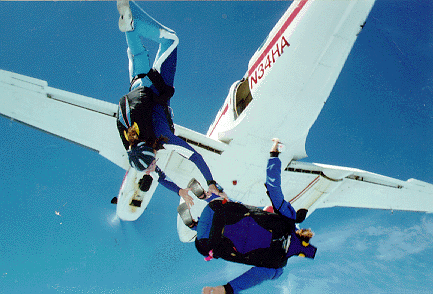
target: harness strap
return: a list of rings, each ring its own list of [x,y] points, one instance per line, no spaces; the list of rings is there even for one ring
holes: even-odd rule
[[[137,74],[131,81],[129,91],[131,91],[132,87],[136,81],[145,77],[148,76],[148,77],[160,94],[161,95],[155,95],[152,100],[163,105],[164,106],[164,110],[168,123],[170,129],[173,135],[175,131],[172,116],[172,112],[170,112],[171,108],[168,105],[168,100],[173,96],[174,92],[174,88],[166,85],[160,74],[156,70],[152,69],[147,73]]]
[[[291,243],[291,237],[290,235],[286,238],[288,239],[285,239],[283,243],[283,247],[287,255],[287,253]]]
[[[174,87],[167,85],[162,76],[156,69],[152,68],[147,74],[148,77],[156,89],[159,93],[154,101],[163,105],[167,104],[170,99],[174,94],[175,90],[174,91]]]
[[[129,91],[131,91],[131,89],[135,82],[139,79],[143,78],[147,76],[147,74],[141,73],[143,74],[139,74],[134,77],[131,82],[130,85]]]

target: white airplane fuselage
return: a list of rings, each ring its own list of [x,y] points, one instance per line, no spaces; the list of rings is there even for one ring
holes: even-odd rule
[[[224,186],[232,186],[233,181],[237,182],[236,194],[246,194],[252,187],[248,183],[264,180],[264,168],[272,138],[278,137],[287,147],[280,157],[284,167],[292,160],[306,157],[305,143],[309,130],[316,120],[334,85],[360,30],[363,26],[374,1],[307,1],[294,1],[272,30],[266,40],[249,61],[248,69],[243,79],[233,84],[224,103],[207,133],[208,137],[228,144],[228,148],[220,157],[218,164],[212,167],[217,179],[224,175]]]

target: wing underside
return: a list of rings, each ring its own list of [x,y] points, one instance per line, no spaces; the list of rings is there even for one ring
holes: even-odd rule
[[[433,185],[413,179],[403,181],[356,169],[317,164],[312,164],[300,162],[293,162],[285,168],[282,177],[282,183],[286,198],[296,209],[303,208],[308,208],[310,213],[319,208],[324,208],[337,206],[347,207],[415,211],[428,212],[433,212]]]
[[[116,122],[117,105],[107,102],[50,87],[46,81],[41,80],[6,71],[0,69],[0,84],[1,92],[0,107],[2,115],[83,146],[96,151],[122,168],[127,169],[129,164],[127,160],[125,151],[117,131]]]

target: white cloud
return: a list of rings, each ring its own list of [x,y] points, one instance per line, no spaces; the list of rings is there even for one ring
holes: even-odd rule
[[[385,227],[379,226],[377,227],[371,226],[364,231],[371,237],[376,237],[371,244],[376,244],[377,248],[377,258],[381,260],[393,260],[405,258],[406,256],[419,253],[432,246],[431,243],[433,235],[433,222],[425,217],[424,217],[420,225],[415,225],[406,228],[402,227]]]
[[[431,217],[427,217],[427,216],[422,219],[422,226],[427,234],[432,235],[428,237],[432,238],[433,236],[433,221]]]
[[[297,283],[298,277],[290,273],[289,273],[284,281],[280,285],[276,286],[281,289],[281,293],[283,294],[300,293],[297,291],[298,281]]]
[[[362,227],[357,221],[353,223],[345,224],[333,227],[331,231],[318,235],[311,240],[311,244],[320,244],[320,252],[337,251],[349,241],[352,239],[354,234],[358,231],[362,229]]]
[[[412,255],[433,249],[433,217],[429,215],[421,217],[414,215],[403,215],[387,218],[380,213],[367,213],[361,217],[353,218],[348,221],[336,222],[330,227],[317,227],[316,235],[310,243],[318,247],[318,253],[314,261],[297,258],[291,258],[282,275],[279,279],[257,287],[247,293],[258,293],[256,291],[268,291],[270,287],[274,289],[272,293],[290,294],[295,293],[338,293],[352,288],[353,293],[361,291],[379,292],[389,286],[390,293],[405,284],[395,285],[396,279],[390,278],[400,274],[401,259],[405,264],[411,264]],[[224,270],[224,279],[230,280],[249,269],[239,265],[228,263]],[[377,282],[367,282],[373,279]],[[414,276],[417,280],[420,276]]]

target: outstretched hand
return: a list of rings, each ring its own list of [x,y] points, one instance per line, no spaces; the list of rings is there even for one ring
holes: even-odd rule
[[[202,291],[203,294],[225,294],[226,292],[224,286],[218,286],[216,287],[204,287]]]
[[[187,193],[192,190],[190,189],[192,188],[187,188],[185,189],[180,189],[179,192],[179,196],[183,198],[189,209],[190,208],[194,205],[193,198]]]
[[[221,197],[228,199],[228,197],[226,193],[224,192],[220,192],[216,186],[217,185],[212,184],[210,185],[209,186],[209,190],[207,191],[205,191],[206,198],[208,198],[213,194],[214,194]]]
[[[154,172],[156,168],[157,165],[156,164],[158,160],[159,159],[154,159],[156,160],[153,160],[151,164],[146,168],[145,172],[148,176],[151,172]]]
[[[213,194],[211,193],[218,195],[219,191],[215,184],[210,184],[212,185],[209,185],[208,193]]]
[[[273,145],[270,151],[273,152],[279,152],[278,147],[280,143],[280,140],[277,138],[273,138],[272,141],[273,141]]]

